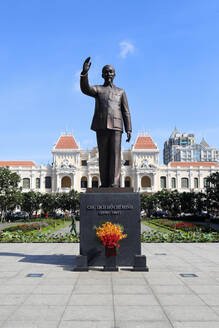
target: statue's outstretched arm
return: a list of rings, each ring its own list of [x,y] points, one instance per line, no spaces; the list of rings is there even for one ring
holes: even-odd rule
[[[82,92],[87,95],[94,97],[96,97],[97,93],[96,87],[95,86],[91,86],[89,85],[88,76],[88,72],[90,68],[91,65],[90,58],[89,56],[84,62],[83,67],[83,69],[80,76],[80,87]]]

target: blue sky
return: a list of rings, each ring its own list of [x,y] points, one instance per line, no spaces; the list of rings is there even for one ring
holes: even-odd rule
[[[126,90],[132,118],[133,130],[132,144],[139,131],[148,131],[162,152],[164,142],[176,126],[180,132],[195,133],[198,143],[203,136],[210,145],[219,148],[219,41],[219,0],[137,0],[98,1],[54,0],[2,0],[0,4],[0,123],[0,160],[34,160],[38,164],[46,164],[52,160],[50,151],[62,131],[72,132],[82,148],[91,148],[96,145],[95,133],[90,128],[94,107],[94,99],[83,95],[79,89],[79,75],[85,57],[91,56],[92,65],[89,74],[90,84],[102,84],[101,69],[106,64],[112,64],[116,70],[115,84]],[[126,150],[132,145],[123,142],[123,146]]]

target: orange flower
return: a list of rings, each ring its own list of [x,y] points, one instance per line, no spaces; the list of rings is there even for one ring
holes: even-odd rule
[[[118,224],[112,224],[111,222],[107,221],[106,223],[102,224],[103,225],[97,228],[96,229],[96,235],[102,242],[104,246],[115,247],[120,247],[119,242],[121,240],[127,237],[127,234],[123,234],[123,230],[121,226]]]

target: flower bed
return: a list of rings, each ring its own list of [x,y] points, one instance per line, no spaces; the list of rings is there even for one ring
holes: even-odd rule
[[[16,231],[24,232],[28,232],[36,230],[41,230],[39,229],[44,228],[48,226],[50,224],[45,222],[39,222],[41,223],[26,224],[18,225],[5,228],[4,231],[13,232],[18,232]]]
[[[206,233],[200,232],[193,232],[189,231],[189,232],[180,231],[163,233],[155,231],[153,232],[146,232],[146,231],[142,233],[141,240],[142,242],[149,243],[153,242],[156,243],[165,243],[163,242],[172,243],[191,243],[198,242],[196,243],[205,242],[219,242],[219,233],[217,232]]]
[[[17,232],[0,231],[0,242],[3,243],[78,243],[79,241],[79,235],[74,236],[70,233],[66,233],[63,235],[51,236],[51,233],[45,233],[38,231],[33,231],[28,234],[27,233]]]
[[[170,231],[174,231],[178,230],[188,232],[204,232],[202,233],[216,232],[215,230],[206,226],[198,224],[190,223],[178,220],[162,219],[154,219],[147,221],[152,224],[159,227],[163,227],[169,229]]]

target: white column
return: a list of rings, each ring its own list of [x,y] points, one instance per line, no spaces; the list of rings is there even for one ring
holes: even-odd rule
[[[88,178],[88,188],[91,188],[92,186],[92,177],[89,173]]]
[[[176,181],[177,179],[176,183],[177,181],[177,187],[176,185],[178,192],[181,188],[181,184],[180,173],[177,173],[177,177]]]
[[[32,190],[36,189],[35,188],[35,175],[33,172],[31,175],[30,188]]]
[[[194,180],[193,173],[191,172],[189,172],[189,186],[190,192],[193,188],[194,190]]]
[[[124,173],[121,173],[120,180],[120,184],[122,188],[125,187],[124,178]]]
[[[139,173],[137,173],[137,191],[140,191],[141,189],[141,175],[140,177]]]

